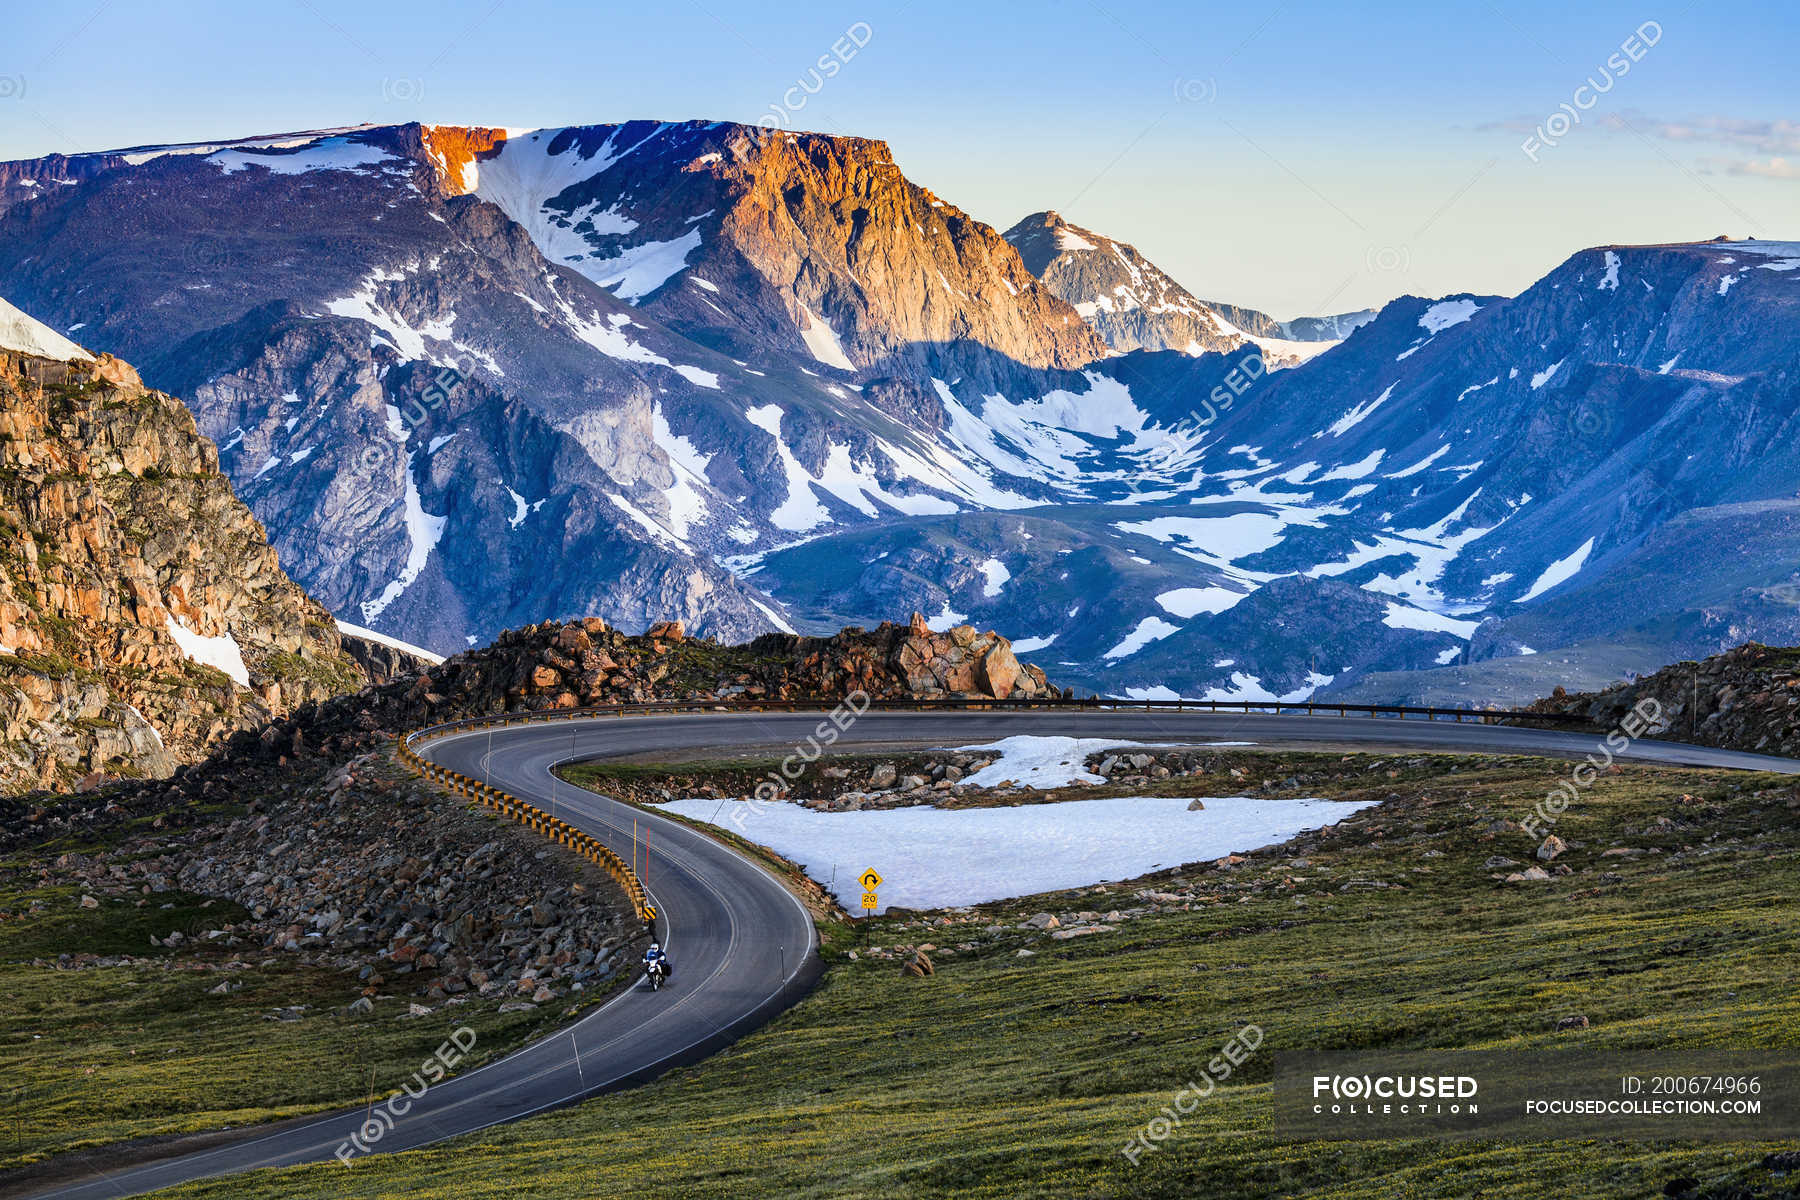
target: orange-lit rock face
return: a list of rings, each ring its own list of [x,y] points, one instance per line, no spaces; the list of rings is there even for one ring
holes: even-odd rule
[[[92,773],[163,776],[237,729],[253,727],[307,699],[321,699],[359,683],[355,667],[343,654],[329,615],[284,575],[261,527],[218,472],[217,453],[178,399],[144,388],[132,366],[106,355],[93,362],[58,362],[0,350],[0,745],[0,795],[36,788],[61,789]],[[252,684],[238,687],[218,670],[199,671],[172,629],[177,623],[185,635],[232,639]]]
[[[469,194],[476,189],[479,169],[470,169],[481,158],[493,154],[508,137],[506,129],[493,127],[423,126],[421,131],[424,145],[437,168],[445,193],[452,196]]]
[[[904,177],[884,141],[743,129],[732,133],[730,151],[711,169],[728,181],[719,233],[768,281],[837,328],[853,359],[864,364],[906,355],[911,347],[973,342],[1031,367],[1079,368],[1106,357],[1110,350],[1073,308],[1042,287],[999,233]]]

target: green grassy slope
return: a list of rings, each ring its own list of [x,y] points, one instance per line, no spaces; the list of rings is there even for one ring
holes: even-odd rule
[[[1702,772],[1625,771],[1604,777],[1557,825],[1573,874],[1536,884],[1502,884],[1484,864],[1496,855],[1527,861],[1535,841],[1506,826],[1567,773],[1569,764],[1514,758],[1424,777],[1408,769],[1380,813],[1288,853],[1156,879],[1153,888],[1193,892],[1192,905],[1127,921],[1116,932],[1059,941],[1015,927],[1034,910],[1131,908],[1138,884],[982,909],[943,925],[887,920],[826,933],[830,972],[815,996],[733,1049],[645,1088],[422,1152],[188,1186],[170,1194],[192,1197],[894,1197],[1137,1197],[1650,1196],[1680,1175],[1762,1196],[1791,1185],[1757,1164],[1773,1146],[1684,1144],[1288,1143],[1269,1132],[1269,1055],[1278,1049],[1500,1047],[1540,1056],[1567,1047],[1800,1046],[1799,833],[1791,783]],[[1119,1150],[1247,1022],[1265,1030],[1263,1049],[1136,1167]],[[870,956],[864,937],[877,949],[933,943],[934,977],[903,978],[897,960]],[[1590,1026],[1557,1032],[1558,1020],[1577,1013]],[[1645,852],[1602,858],[1614,846]]]

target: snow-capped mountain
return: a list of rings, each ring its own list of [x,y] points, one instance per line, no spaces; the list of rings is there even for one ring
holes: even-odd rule
[[[1199,300],[1131,246],[1070,223],[1053,210],[1028,215],[1004,234],[1027,266],[1056,295],[1071,304],[1115,351],[1174,350],[1191,355],[1234,350],[1247,344],[1259,345],[1271,366],[1292,366],[1328,349],[1356,326],[1354,316],[1342,319],[1341,326],[1327,323],[1338,319],[1309,318],[1284,324],[1258,311],[1235,305]]]
[[[911,521],[896,532],[853,531],[769,556],[756,579],[809,614],[865,611],[943,581],[945,617],[995,621],[1067,676],[1122,694],[1234,698],[1303,697],[1318,690],[1393,701],[1458,681],[1436,696],[1527,697],[1544,682],[1600,678],[1752,638],[1785,644],[1800,638],[1800,470],[1789,451],[1800,414],[1800,246],[1755,242],[1585,250],[1517,299],[1474,296],[1396,301],[1329,355],[1262,379],[1229,404],[1205,402],[1200,435],[1183,444],[1157,414],[1080,462],[1088,479],[1125,471],[1141,490],[1127,501]]]
[[[1093,362],[1107,350],[1071,310],[1041,287],[996,233],[903,179],[880,143],[779,134],[739,126],[643,123],[509,134],[504,130],[401,126],[8,164],[0,269],[36,306],[143,363],[149,375],[187,395],[246,499],[274,530],[284,562],[351,620],[448,650],[527,619],[590,612],[629,625],[677,615],[701,631],[738,635],[782,618],[714,561],[717,554],[785,540],[840,519],[986,503],[1001,491],[934,435],[951,417],[928,381],[940,375],[1016,392],[1040,392],[1043,371]]]
[[[1127,247],[1045,217],[1010,241],[904,177],[882,143],[711,123],[634,123],[553,130],[395,126],[0,164],[0,286],[91,346],[134,356],[154,383],[187,396],[241,494],[266,523],[288,569],[344,618],[443,652],[529,620],[593,613],[630,627],[669,616],[729,636],[790,624],[815,628],[924,611],[940,626],[966,619],[1000,629],[1061,676],[1132,695],[1295,696],[1468,670],[1582,643],[1611,672],[1637,647],[1646,666],[1710,637],[1783,627],[1800,609],[1737,594],[1786,586],[1776,553],[1749,572],[1691,547],[1729,518],[1732,537],[1775,544],[1795,487],[1780,449],[1793,412],[1794,260],[1756,244],[1601,249],[1580,254],[1520,298],[1398,299],[1375,316],[1289,322],[1195,299]],[[1609,581],[1650,577],[1676,554],[1696,578],[1661,609],[1588,591]],[[1264,371],[1272,338],[1350,329],[1341,345],[1288,370]],[[1094,290],[1064,293],[1057,261]],[[1218,347],[1191,344],[1208,321]]]

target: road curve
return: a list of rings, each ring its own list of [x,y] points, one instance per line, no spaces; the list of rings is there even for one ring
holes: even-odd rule
[[[636,985],[565,1030],[480,1069],[434,1085],[374,1146],[378,1152],[412,1149],[651,1079],[677,1065],[703,1057],[770,1019],[803,996],[820,974],[816,933],[806,910],[776,879],[751,861],[689,827],[557,782],[550,770],[560,762],[662,751],[766,747],[783,752],[802,743],[821,721],[820,713],[713,713],[613,716],[454,733],[415,746],[425,758],[506,791],[598,837],[629,861],[634,825],[650,847],[644,880],[677,972],[672,990],[654,995]],[[963,745],[1019,734],[1068,735],[1152,742],[1250,741],[1258,744],[1355,745],[1422,751],[1538,754],[1579,758],[1594,752],[1599,736],[1505,726],[1389,719],[1159,711],[1029,710],[1004,712],[868,712],[841,738],[839,749],[888,744]],[[210,1149],[67,1183],[38,1195],[66,1200],[112,1200],[199,1178],[328,1160],[364,1123],[360,1107]],[[1661,741],[1637,741],[1619,758],[1634,762],[1800,774],[1800,761]]]

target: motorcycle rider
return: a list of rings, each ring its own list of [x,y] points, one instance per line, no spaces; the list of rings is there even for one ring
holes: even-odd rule
[[[643,957],[643,964],[647,975],[653,971],[659,971],[665,981],[672,975],[671,962],[657,941],[652,942]]]

